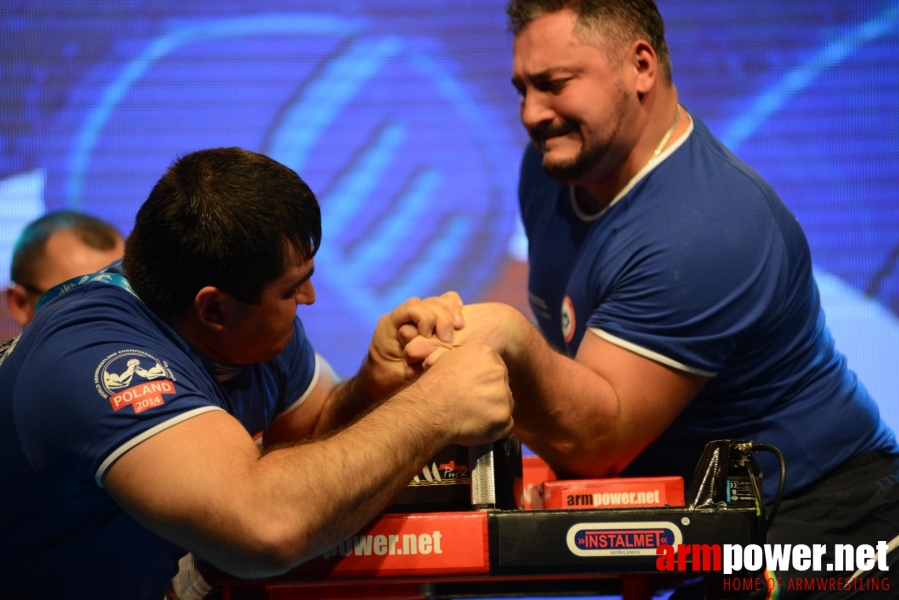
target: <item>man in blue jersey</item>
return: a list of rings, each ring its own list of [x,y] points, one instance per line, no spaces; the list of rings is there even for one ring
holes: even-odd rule
[[[324,360],[314,352],[295,310],[316,300],[311,277],[322,228],[317,198],[293,171],[262,155],[229,147],[192,153],[178,160],[161,178],[138,213],[122,262],[57,286],[43,296],[34,320],[0,356],[0,453],[4,458],[4,487],[0,505],[0,598],[58,598],[159,599],[181,563],[173,593],[209,590],[193,568],[189,552],[238,577],[257,578],[279,574],[337,544],[378,514],[428,459],[450,443],[482,444],[510,433],[511,397],[502,360],[486,345],[452,351],[427,373],[404,361],[396,329],[409,322],[423,334],[451,341],[461,306],[457,295],[408,301],[380,320],[363,366],[355,377],[339,383]]]
[[[787,461],[786,496],[770,535],[771,542],[872,544],[899,535],[899,496],[895,487],[897,444],[876,406],[834,345],[823,319],[807,241],[797,221],[765,181],[724,147],[677,99],[661,17],[651,0],[514,0],[507,6],[514,35],[513,82],[521,97],[520,117],[533,142],[523,158],[519,191],[522,217],[529,242],[529,298],[540,332],[519,313],[506,305],[470,305],[465,308],[466,326],[456,340],[473,339],[491,343],[507,363],[516,400],[516,433],[559,471],[575,476],[682,475],[688,482],[705,443],[718,439],[746,439],[779,446]],[[765,498],[771,502],[777,487],[778,464],[763,454]],[[430,344],[414,342],[406,350],[412,355]]]

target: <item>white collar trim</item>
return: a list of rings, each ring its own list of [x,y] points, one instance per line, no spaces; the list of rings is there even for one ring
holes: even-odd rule
[[[568,186],[569,192],[569,197],[571,204],[576,216],[581,220],[585,222],[589,222],[597,220],[628,193],[636,184],[657,167],[687,141],[694,129],[694,124],[691,116],[687,132],[666,149],[653,161],[649,163],[637,173],[632,178],[628,183],[615,197],[607,206],[597,213],[593,214],[589,214],[583,211],[579,206],[576,199],[575,190],[575,186]]]

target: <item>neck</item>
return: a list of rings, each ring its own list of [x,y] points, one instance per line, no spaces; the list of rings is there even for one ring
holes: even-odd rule
[[[628,155],[620,164],[605,176],[589,180],[581,184],[575,184],[575,197],[581,210],[590,215],[603,211],[642,169],[655,162],[662,153],[682,136],[689,126],[689,116],[679,106],[676,91],[672,89],[673,93],[662,102],[653,102],[660,109],[653,114]]]
[[[617,179],[606,178],[606,179],[574,186],[575,199],[581,211],[588,215],[595,215],[607,208],[612,201],[625,186],[627,181],[622,182]]]
[[[658,145],[653,152],[647,164],[650,164],[655,161],[664,150],[672,137],[678,125],[680,119],[681,111],[679,103],[676,107],[675,117],[671,124],[661,139]]]
[[[207,327],[190,316],[185,316],[170,321],[169,324],[185,342],[198,351],[202,355],[204,362],[208,361],[225,365],[229,364],[217,349],[218,347],[214,335],[210,334]]]

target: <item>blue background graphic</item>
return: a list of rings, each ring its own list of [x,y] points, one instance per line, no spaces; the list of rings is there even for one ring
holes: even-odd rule
[[[511,84],[511,44],[501,0],[257,1],[120,1],[8,0],[0,8],[0,288],[8,283],[8,251],[21,226],[46,211],[71,206],[105,217],[127,233],[152,184],[177,155],[204,147],[234,145],[269,154],[296,170],[321,198],[325,233],[316,268],[317,305],[300,311],[315,347],[345,376],[360,364],[377,318],[406,298],[458,290],[468,302],[499,298],[526,310],[524,251],[515,198],[518,163],[527,138],[519,123],[517,99]],[[807,231],[828,319],[836,339],[894,427],[899,426],[899,160],[899,61],[899,3],[895,0],[808,0],[801,2],[660,0],[682,103],[773,184]],[[0,313],[0,335],[14,331]]]

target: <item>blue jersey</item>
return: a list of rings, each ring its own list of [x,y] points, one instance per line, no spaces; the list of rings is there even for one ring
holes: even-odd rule
[[[254,438],[260,439],[274,417],[300,404],[317,382],[318,362],[299,320],[295,320],[292,341],[282,353],[267,363],[248,366],[227,375],[213,376],[210,363],[140,302],[121,275],[120,266],[116,265],[44,305],[0,363],[0,453],[4,458],[4,491],[0,496],[0,593],[2,597],[57,598],[64,594],[95,598],[161,598],[166,584],[176,573],[178,559],[187,552],[152,533],[126,514],[103,489],[103,477],[116,459],[145,439],[194,416],[211,411],[225,411],[237,418]]]
[[[717,439],[744,439],[776,445],[785,455],[788,471],[786,494],[802,489],[849,458],[876,449],[898,451],[893,434],[880,418],[878,408],[834,346],[821,309],[808,244],[801,227],[770,186],[722,145],[695,117],[692,129],[657,161],[643,169],[600,215],[587,216],[580,211],[570,189],[543,173],[540,154],[532,147],[525,152],[519,191],[522,216],[529,243],[529,299],[541,330],[552,345],[573,357],[585,335],[597,335],[616,345],[673,368],[710,377],[708,384],[666,431],[634,460],[625,474],[690,476],[706,442]],[[776,489],[776,462],[761,454],[768,500]]]

